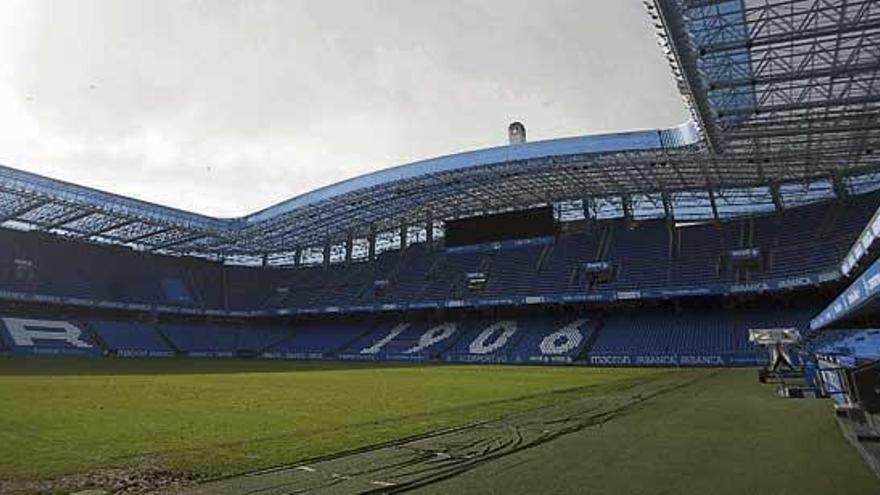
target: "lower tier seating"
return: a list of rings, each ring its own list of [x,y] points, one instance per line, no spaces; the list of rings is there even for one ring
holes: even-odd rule
[[[810,313],[802,310],[769,308],[728,310],[618,310],[580,314],[539,315],[487,318],[450,317],[446,319],[430,320],[402,317],[379,320],[347,319],[302,321],[286,325],[276,324],[264,325],[218,322],[171,322],[147,323],[121,320],[91,319],[24,318],[0,315],[0,348],[16,354],[57,354],[139,356],[256,357],[286,359],[386,360],[533,363],[566,363],[602,365],[622,365],[755,364],[763,361],[763,352],[748,342],[748,330],[752,328],[781,327],[805,328]]]

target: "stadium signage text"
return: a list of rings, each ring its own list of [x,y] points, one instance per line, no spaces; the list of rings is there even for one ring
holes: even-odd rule
[[[751,366],[764,364],[767,359],[761,355],[756,354],[706,355],[650,354],[622,354],[604,355],[600,354],[589,356],[589,364],[597,366]]]
[[[730,290],[732,293],[755,292],[762,292],[767,291],[769,287],[767,283],[760,283],[736,284],[731,286]]]
[[[32,347],[36,345],[36,341],[45,340],[61,341],[75,348],[86,349],[92,349],[92,345],[81,338],[83,332],[79,327],[65,321],[58,321],[15,318],[1,318],[15,346],[26,347]]]

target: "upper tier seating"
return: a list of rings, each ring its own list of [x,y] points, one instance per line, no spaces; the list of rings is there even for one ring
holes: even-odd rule
[[[594,221],[563,233],[550,242],[483,250],[448,251],[438,248],[431,250],[423,243],[413,244],[402,251],[383,252],[376,260],[296,268],[268,268],[228,266],[203,260],[146,254],[125,249],[70,241],[51,235],[0,230],[0,291],[114,302],[225,310],[266,310],[411,303],[442,303],[447,301],[570,294],[591,291],[621,291],[651,288],[677,288],[785,279],[834,271],[880,201],[880,191],[838,202],[809,205],[759,217],[724,222],[719,226],[709,223],[679,227],[670,232],[665,220],[647,220],[631,224],[621,219]],[[730,249],[760,247],[763,266],[736,270],[724,261]],[[608,261],[614,270],[610,281],[594,281],[581,270],[584,262]],[[464,275],[476,272],[485,274],[487,280],[483,288],[469,288]]]

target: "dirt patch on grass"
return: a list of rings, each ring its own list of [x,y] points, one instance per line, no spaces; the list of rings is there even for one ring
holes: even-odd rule
[[[197,483],[201,480],[200,476],[190,473],[175,472],[155,467],[142,467],[127,469],[102,469],[83,474],[68,475],[48,480],[0,480],[0,494],[47,494],[84,492],[97,494],[102,493],[138,493],[173,490]]]

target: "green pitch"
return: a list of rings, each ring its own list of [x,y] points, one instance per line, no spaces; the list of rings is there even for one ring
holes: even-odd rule
[[[633,369],[605,370],[564,367],[461,366],[416,366],[351,363],[197,360],[112,360],[0,359],[0,479],[44,477],[108,466],[136,466],[144,462],[210,475],[234,472],[279,464],[492,417],[558,400],[551,392],[655,375],[658,371]]]
[[[473,493],[494,490],[515,493],[759,493],[880,493],[880,485],[839,432],[828,400],[778,400],[771,386],[758,385],[754,370],[601,369],[576,367],[397,365],[216,360],[108,360],[0,359],[0,492],[4,492],[3,480],[15,480],[6,489],[29,492],[23,481],[112,468],[135,471],[147,467],[205,476],[237,473],[353,449],[413,435],[525,411],[527,424],[538,422],[554,408],[590,397],[602,408],[623,396],[644,398],[613,415],[601,426],[575,431],[552,442],[509,455],[436,485],[428,493]]]

